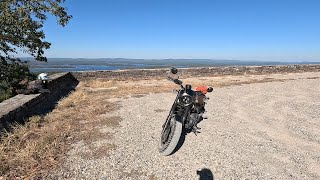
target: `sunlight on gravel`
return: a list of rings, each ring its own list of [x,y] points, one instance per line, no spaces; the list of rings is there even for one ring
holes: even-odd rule
[[[200,123],[201,132],[197,137],[193,134],[188,135],[182,148],[172,156],[165,157],[160,155],[157,148],[162,124],[166,117],[175,97],[175,93],[168,93],[175,87],[163,80],[156,81],[114,82],[106,82],[102,80],[83,82],[81,87],[84,92],[91,93],[90,97],[99,95],[96,104],[99,98],[111,102],[118,102],[118,107],[114,111],[110,111],[99,117],[114,120],[117,124],[103,124],[99,123],[86,133],[100,132],[97,139],[89,138],[89,142],[79,141],[73,144],[73,148],[69,151],[63,165],[49,175],[50,178],[103,179],[198,179],[200,174],[205,172],[205,176],[211,173],[215,179],[259,179],[320,179],[320,88],[320,73],[305,73],[281,75],[206,77],[182,79],[186,82],[214,85],[215,88],[206,107],[208,119]],[[65,106],[69,106],[70,102],[66,102]],[[112,89],[98,89],[116,87]],[[77,103],[75,98],[72,102]]]

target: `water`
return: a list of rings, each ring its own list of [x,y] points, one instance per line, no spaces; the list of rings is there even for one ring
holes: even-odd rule
[[[91,71],[108,70],[117,70],[122,69],[118,66],[114,66],[96,65],[75,65],[75,66],[57,67],[44,66],[42,67],[32,67],[30,68],[32,72],[64,72],[81,71]]]
[[[183,68],[192,67],[227,66],[248,66],[271,65],[276,65],[299,64],[320,64],[320,62],[278,62],[256,61],[248,61],[226,60],[219,60],[197,59],[168,59],[156,60],[134,59],[112,58],[97,59],[69,58],[49,58],[47,62],[38,62],[31,59],[24,59],[29,61],[30,68],[32,72],[61,72],[84,71],[95,71],[110,70],[133,69],[144,69],[161,68],[172,67]]]

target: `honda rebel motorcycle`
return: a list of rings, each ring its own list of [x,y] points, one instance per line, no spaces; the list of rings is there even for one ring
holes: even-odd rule
[[[212,87],[202,86],[195,89],[197,90],[192,90],[192,86],[189,84],[183,85],[183,81],[179,80],[178,71],[176,68],[171,68],[170,70],[172,74],[177,76],[177,78],[170,77],[169,75],[168,79],[181,87],[177,91],[177,95],[166,120],[162,127],[162,129],[159,147],[159,151],[161,154],[166,156],[171,154],[175,151],[178,146],[180,138],[187,133],[194,132],[195,134],[199,133],[199,127],[196,127],[198,123],[203,120],[203,115],[205,111],[204,107],[206,102],[209,98],[205,97],[207,92],[212,92],[213,88]]]

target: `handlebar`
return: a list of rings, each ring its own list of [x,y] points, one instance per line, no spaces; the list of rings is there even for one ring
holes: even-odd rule
[[[183,82],[181,80],[173,78],[169,76],[168,75],[168,80],[169,80],[173,82],[178,85],[180,85],[181,88],[184,89],[183,84],[182,86]],[[212,92],[213,90],[213,88],[211,87],[204,86],[206,87],[205,91],[207,91],[203,94],[206,94],[208,92]],[[202,91],[197,89],[197,91],[202,92]]]
[[[169,76],[168,79],[169,80],[173,82],[178,85],[182,85],[183,82],[181,80],[177,79],[175,79]]]

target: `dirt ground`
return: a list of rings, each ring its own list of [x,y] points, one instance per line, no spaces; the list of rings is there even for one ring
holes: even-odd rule
[[[204,77],[181,79],[186,83],[195,85],[206,84],[214,87],[214,91],[207,96],[211,98],[206,106],[208,118],[200,123],[201,133],[196,136],[192,134],[188,134],[182,147],[173,155],[166,157],[160,155],[157,150],[161,128],[176,95],[170,91],[176,86],[165,80],[117,81],[107,81],[103,79],[99,79],[81,82],[76,92],[60,102],[57,108],[65,110],[71,114],[69,118],[88,109],[95,112],[89,116],[77,115],[76,123],[82,138],[76,137],[79,133],[69,137],[75,139],[71,145],[70,150],[64,155],[62,164],[48,173],[42,175],[46,178],[75,179],[241,179],[320,179],[320,73],[310,73],[280,74],[240,76]],[[107,110],[114,104],[112,111]],[[54,110],[50,117],[54,119]]]

